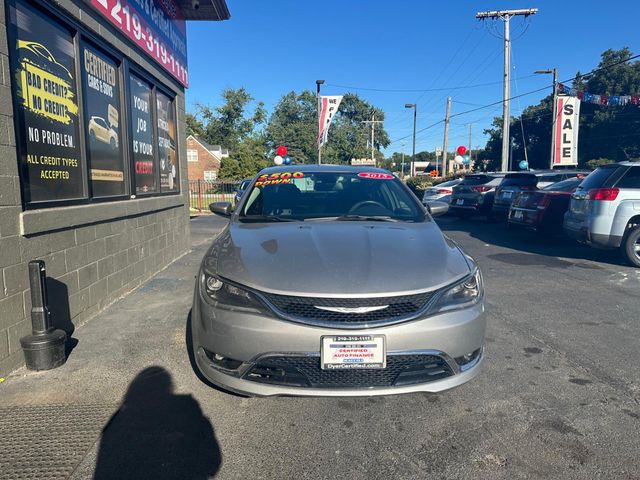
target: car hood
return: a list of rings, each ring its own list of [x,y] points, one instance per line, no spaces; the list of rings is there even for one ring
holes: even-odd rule
[[[266,292],[294,295],[355,296],[417,292],[439,288],[467,275],[470,271],[468,262],[456,244],[442,234],[435,222],[411,223],[396,223],[332,221],[255,224],[232,222],[219,235],[205,257],[204,264],[206,268],[231,281]]]

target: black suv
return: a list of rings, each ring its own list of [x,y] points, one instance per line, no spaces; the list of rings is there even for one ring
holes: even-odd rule
[[[453,187],[453,192],[451,197],[450,210],[460,217],[467,217],[479,214],[491,217],[495,190],[505,175],[500,173],[481,173],[467,175],[457,186]]]
[[[535,174],[523,172],[524,173],[512,173],[506,174],[504,178],[495,191],[495,196],[492,209],[492,213],[494,218],[506,219],[512,202],[518,193],[524,191],[530,191],[537,190],[538,177]]]

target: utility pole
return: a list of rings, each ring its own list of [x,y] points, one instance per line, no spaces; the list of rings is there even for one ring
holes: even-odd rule
[[[325,83],[325,80],[316,80],[317,90],[317,111],[318,133],[317,143],[318,149],[318,164],[322,164],[321,157],[321,140],[320,136],[322,132],[321,131],[320,117],[321,113],[321,100],[320,91],[321,85]]]
[[[441,176],[446,176],[447,166],[447,157],[448,139],[449,125],[450,121],[451,101],[451,97],[447,97],[447,102],[445,120],[444,136],[443,147],[443,156],[442,169]]]
[[[417,104],[405,104],[405,108],[411,108],[414,110],[413,121],[413,141],[412,158],[410,166],[410,176],[414,176],[415,172],[416,138],[416,134],[417,112]]]
[[[533,73],[536,74],[553,74],[552,99],[552,124],[550,148],[550,168],[553,169],[554,163],[555,141],[555,137],[557,110],[557,74],[558,76],[557,68],[554,67],[553,69],[542,70],[538,70]]]
[[[375,153],[375,124],[378,123],[383,123],[383,121],[377,120],[376,122],[375,117],[375,113],[372,114],[372,119],[367,121],[363,121],[362,123],[369,124],[371,125],[371,140],[370,138],[371,146],[371,159],[373,162],[375,167],[376,166]]]
[[[402,167],[401,174],[401,178],[404,179],[404,175],[405,157],[405,153],[404,151],[405,147],[405,143],[403,142],[401,143],[402,151],[402,158],[401,169]]]
[[[510,19],[514,16],[528,16],[536,14],[539,10],[536,8],[529,9],[509,10],[504,10],[480,12],[476,13],[476,18],[484,20],[489,18],[494,19],[499,18],[503,20],[504,24],[504,63],[503,96],[503,127],[502,131],[503,135],[502,148],[502,171],[507,171],[509,167],[510,133],[510,106],[509,102],[510,98],[510,57],[511,53],[510,34]]]

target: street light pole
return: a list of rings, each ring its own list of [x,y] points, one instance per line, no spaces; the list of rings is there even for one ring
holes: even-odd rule
[[[404,175],[405,157],[405,150],[404,152],[405,147],[405,143],[403,141],[401,145],[402,147],[402,159],[401,168],[402,166],[401,174],[401,178],[404,179]]]
[[[413,108],[414,112],[413,121],[413,143],[412,156],[410,172],[410,176],[413,176],[415,172],[415,167],[416,133],[417,111],[417,104],[405,104],[405,108]]]
[[[557,68],[554,67],[553,69],[542,70],[538,70],[533,73],[538,74],[553,74],[552,99],[552,127],[551,131],[550,154],[550,168],[553,169],[554,163],[555,139],[555,135],[557,116]]]
[[[316,80],[317,92],[317,110],[318,132],[318,136],[317,140],[318,144],[318,164],[322,164],[321,157],[321,138],[320,136],[322,132],[321,130],[322,126],[320,125],[321,103],[321,98],[320,93],[321,85],[325,83],[325,80]]]

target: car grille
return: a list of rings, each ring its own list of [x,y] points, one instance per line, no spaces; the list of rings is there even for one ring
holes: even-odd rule
[[[243,376],[247,380],[262,383],[311,388],[360,388],[397,386],[428,382],[444,378],[453,375],[451,368],[443,358],[436,355],[415,354],[405,355],[387,355],[387,367],[383,369],[365,369],[325,370],[321,369],[319,356],[274,356],[261,359]]]
[[[433,297],[435,292],[428,292],[419,294],[388,297],[354,298],[324,298],[291,296],[272,294],[263,294],[265,298],[279,315],[292,320],[307,323],[326,325],[339,325],[344,328],[357,328],[367,325],[384,323],[388,324],[413,318],[424,311]],[[362,313],[329,311],[316,307],[333,308],[344,308],[375,307],[378,306],[386,306],[386,308]]]

